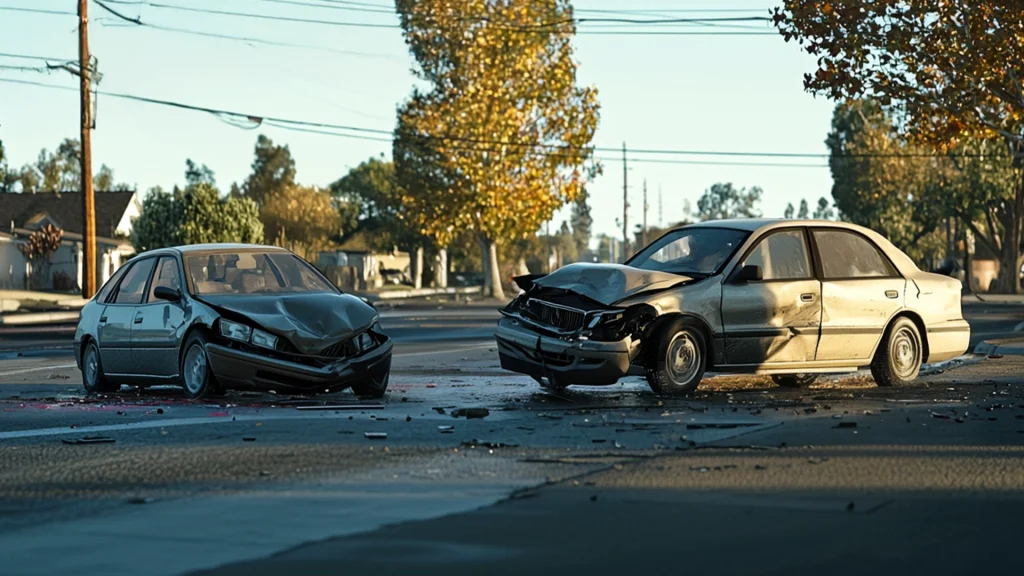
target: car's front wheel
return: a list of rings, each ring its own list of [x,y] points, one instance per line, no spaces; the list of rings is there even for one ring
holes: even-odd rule
[[[107,393],[119,391],[119,385],[111,382],[104,374],[100,357],[97,345],[95,341],[90,340],[83,351],[82,362],[83,383],[85,390],[89,393]]]
[[[186,396],[191,399],[199,399],[213,394],[217,388],[215,379],[210,367],[206,347],[206,339],[201,332],[196,332],[189,337],[183,349],[184,351],[181,357],[180,376],[182,385]]]
[[[697,327],[685,319],[678,319],[668,323],[652,335],[646,347],[647,351],[645,360],[647,381],[655,393],[665,395],[682,395],[695,391],[702,379],[707,361],[707,346],[703,336]]]
[[[795,388],[801,388],[809,386],[815,382],[818,378],[818,374],[785,374],[783,375],[772,375],[771,377],[773,382],[780,387]]]
[[[886,333],[879,346],[871,365],[871,373],[878,385],[884,387],[897,386],[911,383],[918,377],[923,360],[923,347],[921,335],[916,325],[909,318],[901,317],[896,320]]]

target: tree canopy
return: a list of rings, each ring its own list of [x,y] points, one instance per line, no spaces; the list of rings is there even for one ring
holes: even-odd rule
[[[271,193],[278,190],[288,189],[296,184],[296,165],[288,146],[275,145],[269,137],[260,134],[254,148],[254,159],[252,165],[252,171],[241,188],[243,194],[260,205],[264,202]]]
[[[763,193],[762,189],[756,186],[749,188],[735,188],[732,183],[716,183],[711,188],[707,189],[697,203],[697,209],[693,216],[701,221],[738,218],[753,218],[760,217],[761,213],[757,208]]]
[[[479,235],[482,248],[491,253],[487,268],[492,294],[501,294],[495,243],[533,235],[563,205],[577,198],[598,169],[593,162],[591,142],[599,120],[595,88],[577,86],[571,39],[576,29],[569,0],[395,0],[404,36],[417,65],[416,74],[429,88],[416,90],[400,110],[393,155],[399,182],[410,206],[420,215],[418,226],[444,246],[459,229],[472,229]]]

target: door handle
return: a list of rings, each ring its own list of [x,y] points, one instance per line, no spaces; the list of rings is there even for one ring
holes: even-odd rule
[[[101,323],[105,323],[107,321],[107,317],[106,316],[102,316],[99,318],[99,322]]]
[[[142,323],[143,319],[144,318],[140,315],[135,317],[134,322],[136,324]]]
[[[804,302],[813,302],[815,297],[813,293],[804,293],[806,294],[801,294],[800,299]]]
[[[894,299],[898,298],[898,291],[894,290],[889,290],[884,293],[887,298]]]

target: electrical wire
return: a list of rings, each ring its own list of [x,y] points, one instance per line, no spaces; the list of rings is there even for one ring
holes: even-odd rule
[[[244,120],[250,123],[264,124],[286,129],[301,128],[303,132],[317,130],[324,134],[347,138],[368,139],[366,135],[374,135],[381,141],[391,141],[395,133],[391,130],[251,114],[117,92],[96,91],[99,95],[186,110],[206,113],[223,118],[228,117]],[[663,149],[636,148],[627,150],[631,162],[674,163],[682,161],[656,158],[636,158],[635,155],[758,158],[823,159],[846,158],[943,158],[1000,157],[992,154],[959,154],[951,155],[920,153],[852,154],[760,152]],[[538,142],[513,142],[438,135],[413,135],[414,138],[439,141],[491,146],[490,148],[473,147],[460,149],[478,152],[501,152],[502,148],[513,147],[542,148],[552,151],[543,153],[550,156],[581,157],[596,153],[622,153],[621,148],[593,146],[585,147],[576,147]],[[69,91],[79,91],[74,87],[62,86],[27,80],[0,78],[0,82],[18,84]]]
[[[32,55],[0,52],[0,57],[3,57],[15,59],[33,60],[54,61],[72,61],[77,59],[71,58],[56,58]]]
[[[72,11],[66,11],[46,9],[30,8],[7,6],[0,6],[0,11],[6,11],[30,13],[50,15],[67,15],[76,16],[77,14]]]

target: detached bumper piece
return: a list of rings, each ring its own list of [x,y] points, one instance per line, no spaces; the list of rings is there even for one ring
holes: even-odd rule
[[[501,367],[507,370],[527,375],[542,383],[544,379],[555,386],[580,385],[611,385],[627,374],[631,363],[631,339],[627,338],[617,342],[569,341],[537,333],[521,325],[514,318],[504,317],[499,322],[496,337]]]
[[[344,389],[356,384],[371,388],[385,389],[388,383],[392,357],[393,343],[389,338],[374,348],[357,357],[335,359],[319,357],[321,366],[270,357],[246,350],[242,350],[215,343],[208,343],[206,347],[212,371],[218,379],[229,385],[248,386],[279,391],[314,392],[331,392]]]

